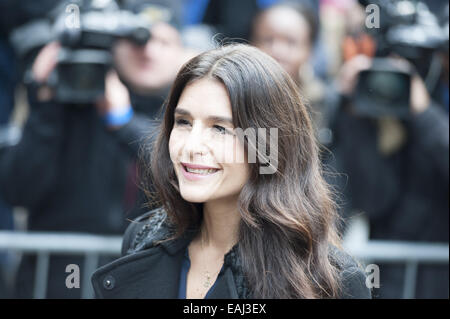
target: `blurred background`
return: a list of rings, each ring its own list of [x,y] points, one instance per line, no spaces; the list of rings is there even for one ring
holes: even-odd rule
[[[180,67],[193,56],[222,44],[241,42],[256,46],[276,59],[298,85],[313,118],[327,180],[333,186],[338,204],[345,247],[365,265],[376,264],[378,270],[369,272],[374,298],[448,298],[449,162],[449,5],[447,1],[343,0],[298,1],[268,0],[102,0],[80,1],[42,0],[0,0],[0,298],[92,298],[89,276],[97,268],[120,255],[120,239],[129,221],[158,204],[147,199],[140,187],[139,158],[147,151],[163,111],[163,102]],[[81,284],[77,287],[75,277],[70,277],[73,289],[67,283],[68,276],[77,274],[65,268],[72,263],[78,266]]]

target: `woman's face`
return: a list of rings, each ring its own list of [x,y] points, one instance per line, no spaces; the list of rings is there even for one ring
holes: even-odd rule
[[[204,78],[188,84],[183,90],[174,113],[174,125],[170,136],[169,145],[170,156],[178,179],[181,196],[187,201],[198,203],[235,196],[239,194],[248,178],[249,170],[243,146],[233,132],[231,104],[225,86],[220,82],[214,79]]]
[[[257,20],[253,29],[252,40],[253,44],[277,60],[282,66],[291,76],[295,80],[297,79],[300,67],[307,62],[311,52],[310,34],[311,30],[306,20],[298,13],[293,9],[282,7],[270,9],[261,15]]]

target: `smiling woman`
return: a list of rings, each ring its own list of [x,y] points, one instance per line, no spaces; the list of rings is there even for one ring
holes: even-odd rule
[[[238,195],[248,179],[248,163],[229,163],[225,160],[227,153],[244,153],[243,144],[225,142],[226,139],[234,140],[231,105],[225,86],[219,80],[204,78],[193,82],[186,86],[181,95],[175,110],[175,122],[170,136],[169,145],[170,156],[177,176],[179,190],[183,199],[189,202],[204,203],[210,202],[215,199],[219,199]]]
[[[287,73],[271,58],[257,49],[246,45],[230,45],[204,53],[190,60],[179,72],[166,104],[165,114],[153,152],[148,179],[154,183],[161,207],[146,214],[130,225],[124,237],[122,258],[98,270],[93,276],[93,284],[98,297],[117,298],[369,298],[371,292],[365,285],[365,275],[352,258],[339,249],[339,239],[335,224],[337,216],[330,192],[322,177],[317,147],[310,118],[294,83]],[[257,143],[247,136],[240,138],[235,132],[239,130],[276,129],[277,168],[270,174],[261,174],[259,168],[265,158],[263,152],[273,145],[274,136],[258,136]],[[228,155],[248,159],[249,149],[256,149],[256,161],[230,161]]]

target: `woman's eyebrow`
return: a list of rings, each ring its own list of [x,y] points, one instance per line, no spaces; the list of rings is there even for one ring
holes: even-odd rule
[[[233,123],[231,118],[218,116],[209,116],[208,119],[209,120],[213,122],[220,122],[230,124],[228,125],[233,126]]]
[[[219,116],[208,116],[207,119],[208,120],[215,122],[221,122],[226,123],[232,126],[233,126],[233,122],[231,118]],[[174,112],[175,114],[184,115],[192,117],[189,111],[186,110],[182,108],[177,107]]]
[[[175,107],[174,113],[177,114],[190,116],[190,112],[182,108],[177,107],[176,109]]]

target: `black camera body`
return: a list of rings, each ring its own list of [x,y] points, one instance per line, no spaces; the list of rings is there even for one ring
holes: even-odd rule
[[[393,55],[401,57],[409,61],[415,68],[420,76],[424,79],[428,89],[432,92],[440,73],[440,67],[436,60],[435,52],[448,47],[448,35],[444,26],[439,25],[439,19],[428,8],[425,4],[419,1],[395,0],[360,0],[361,5],[375,4],[379,7],[380,21],[380,28],[367,29],[368,33],[372,35],[377,45],[376,59],[370,69],[360,73],[353,100],[356,112],[362,115],[372,117],[391,116],[403,118],[409,115],[409,101],[412,70],[407,71],[396,67],[390,62],[388,57]]]
[[[410,113],[410,99],[411,81],[413,74],[411,70],[397,68],[389,59],[374,58],[370,69],[359,73],[357,85],[353,98],[353,103],[356,113],[369,117],[376,117],[393,116],[397,118],[404,119],[408,117]]]
[[[126,39],[143,46],[150,38],[150,31],[151,25],[147,19],[131,11],[121,10],[114,0],[106,1],[103,6],[95,5],[95,1],[85,0],[74,3],[75,0],[69,1],[63,1],[46,17],[31,21],[13,30],[10,36],[11,43],[19,57],[25,61],[32,63],[39,49],[46,44],[52,41],[60,41],[61,47],[56,69],[52,73],[47,81],[49,86],[53,88],[55,95],[55,100],[63,104],[76,104],[83,105],[90,104],[104,94],[105,75],[112,66],[112,50],[115,43],[118,39]],[[31,65],[27,63],[24,72],[24,82],[32,81],[30,74]],[[72,11],[67,9],[77,9]]]
[[[50,83],[55,89],[55,97],[58,102],[82,104],[91,103],[104,94],[104,81],[106,74],[112,65],[112,56],[111,52],[116,39],[126,39],[143,46],[150,38],[150,27],[146,21],[131,12],[118,10],[116,11],[92,11],[81,14],[79,28],[73,28],[64,27],[58,36],[62,48],[59,55],[56,71],[51,78]]]

